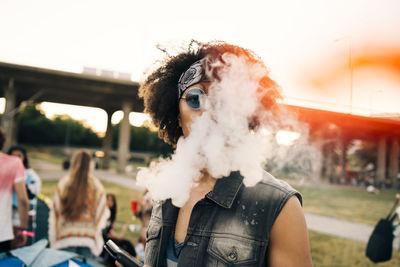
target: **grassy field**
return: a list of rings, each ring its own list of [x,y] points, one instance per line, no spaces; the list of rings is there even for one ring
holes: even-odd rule
[[[336,187],[332,188],[321,188],[303,187],[296,187],[302,194],[304,198],[304,208],[306,212],[314,213],[349,220],[366,223],[373,224],[390,209],[395,192],[383,192],[378,195],[371,195],[366,193],[360,189]],[[345,239],[318,233],[313,231],[309,231],[311,250],[314,266],[344,267],[353,266],[366,267],[375,265],[366,258],[365,253],[366,244]],[[117,223],[117,233],[122,224],[139,224],[138,220],[133,217],[130,208],[130,200],[132,195],[140,193],[111,183],[102,182],[108,193],[113,193],[117,196],[118,206]],[[56,187],[57,181],[44,181],[42,191],[47,196],[52,197]],[[388,262],[376,265],[386,267],[391,266],[400,266],[400,253],[394,251],[392,260]],[[136,244],[138,235],[137,233],[128,231],[126,237]]]
[[[32,160],[38,160],[57,165],[57,166],[61,166],[63,161],[66,159],[64,155],[61,147],[44,147],[26,146],[26,148],[28,152],[28,158]]]
[[[302,194],[304,210],[307,213],[322,215],[359,223],[375,225],[380,218],[387,216],[394,203],[396,191],[382,191],[378,194],[374,194],[368,193],[363,187],[345,187],[339,186],[321,187],[295,186],[296,189]]]
[[[57,146],[53,147],[49,146],[50,147],[44,147],[26,146],[28,153],[28,158],[30,159],[32,167],[35,167],[35,163],[39,162],[43,162],[47,163],[52,164],[57,167],[61,168],[64,161],[68,159],[64,152],[65,148]],[[143,161],[127,161],[127,168],[131,170],[135,170],[140,167],[146,167],[149,165]],[[116,169],[117,165],[117,161],[111,158],[109,165],[109,169]]]
[[[368,267],[372,266],[387,267],[392,266],[390,267],[400,266],[400,252],[393,251],[393,256],[390,261],[378,264],[372,263],[365,255],[366,244],[332,236],[309,231],[311,251],[314,267]]]
[[[332,186],[317,187],[305,186],[294,186],[303,196],[304,211],[307,213],[317,214],[359,223],[375,225],[379,219],[387,215],[393,205],[396,191],[382,191],[378,194],[373,194],[366,192],[365,188],[354,187]],[[365,255],[366,244],[315,232],[309,230],[311,250],[314,266],[376,266]],[[394,250],[392,260],[381,264],[377,264],[377,266],[400,266],[400,253]]]

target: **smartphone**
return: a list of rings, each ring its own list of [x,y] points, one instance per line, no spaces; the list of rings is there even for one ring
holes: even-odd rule
[[[137,259],[124,250],[117,246],[112,240],[109,240],[105,243],[104,248],[111,256],[113,258],[123,265],[125,267],[138,267],[143,266],[143,263],[141,262]]]

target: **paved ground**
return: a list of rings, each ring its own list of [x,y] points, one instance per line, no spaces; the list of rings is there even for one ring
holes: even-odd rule
[[[324,216],[312,214],[305,214],[307,225],[309,229],[318,232],[331,235],[349,239],[360,242],[367,243],[369,237],[373,230],[373,226],[340,220]],[[134,180],[135,173],[124,175],[119,174],[114,171],[95,170],[94,175],[102,180],[115,183],[128,188],[139,190],[144,190],[144,188],[137,185],[135,179]],[[61,167],[47,166],[41,166],[40,164],[33,168],[35,168],[42,180],[59,178],[68,173],[65,171],[61,170]],[[396,239],[394,242],[394,248],[399,249],[400,240]]]

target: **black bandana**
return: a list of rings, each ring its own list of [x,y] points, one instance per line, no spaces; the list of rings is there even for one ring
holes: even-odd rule
[[[195,84],[205,80],[205,75],[203,65],[203,60],[199,60],[194,63],[184,72],[182,74],[179,79],[178,84],[178,100],[179,100],[187,89],[191,86]]]

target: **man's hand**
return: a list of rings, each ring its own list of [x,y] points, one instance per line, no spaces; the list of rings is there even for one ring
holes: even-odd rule
[[[21,181],[14,184],[14,190],[16,193],[18,200],[18,210],[20,222],[20,227],[25,229],[28,228],[28,222],[29,202],[27,192],[25,184],[25,181]]]
[[[19,227],[17,227],[14,231],[14,240],[12,242],[12,249],[16,249],[17,248],[22,247],[26,244],[27,240],[27,236],[21,233]]]

